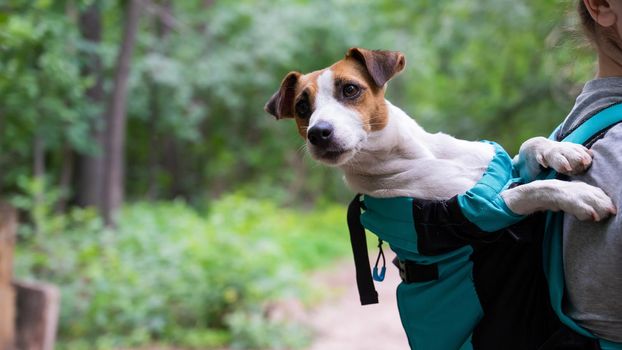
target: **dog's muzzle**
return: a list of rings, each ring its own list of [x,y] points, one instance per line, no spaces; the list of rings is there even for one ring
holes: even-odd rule
[[[332,124],[324,121],[320,121],[315,125],[308,130],[307,137],[309,141],[312,145],[317,147],[324,148],[328,147],[331,143],[333,139],[334,131]]]

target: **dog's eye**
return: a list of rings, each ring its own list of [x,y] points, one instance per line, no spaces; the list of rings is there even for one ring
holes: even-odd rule
[[[304,118],[305,119],[309,117],[311,113],[311,109],[309,104],[307,100],[304,99],[297,102],[295,108],[296,112],[300,118]]]
[[[357,86],[353,84],[345,84],[342,91],[343,92],[343,96],[347,98],[354,98],[358,96],[360,92],[360,88]]]

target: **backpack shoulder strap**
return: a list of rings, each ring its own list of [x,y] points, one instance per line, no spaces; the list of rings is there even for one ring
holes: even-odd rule
[[[548,212],[546,222],[545,235],[543,243],[544,260],[543,262],[546,276],[548,281],[551,304],[554,310],[562,322],[574,331],[584,336],[595,338],[595,336],[588,331],[577,324],[569,317],[563,313],[563,300],[565,289],[563,262],[562,241],[563,213],[558,213]],[[594,138],[603,135],[604,132],[613,126],[622,122],[622,104],[615,104],[602,110],[574,129],[571,133],[564,137],[561,141],[570,142],[586,145],[591,144]],[[551,171],[546,178],[556,178],[557,172]],[[555,139],[559,126],[549,138]],[[622,349],[622,344],[616,344],[612,349]]]
[[[589,143],[592,138],[600,134],[604,131],[617,124],[622,122],[622,103],[612,105],[602,110],[581,124],[564,137],[561,141],[583,144]],[[555,139],[560,126],[551,134],[550,138]]]
[[[356,271],[356,279],[360,300],[362,305],[374,304],[378,303],[378,294],[375,289],[370,268],[365,229],[361,223],[360,218],[362,205],[361,200],[361,195],[357,194],[349,205],[347,213],[347,222],[349,230]]]

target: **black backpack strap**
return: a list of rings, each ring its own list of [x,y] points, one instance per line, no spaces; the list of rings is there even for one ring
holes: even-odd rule
[[[347,220],[354,259],[356,271],[356,278],[360,299],[362,305],[374,304],[378,303],[378,294],[373,283],[364,226],[360,223],[361,207],[360,193],[354,197],[349,205],[347,215]]]

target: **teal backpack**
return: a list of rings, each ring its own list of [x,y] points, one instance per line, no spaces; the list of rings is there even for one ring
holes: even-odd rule
[[[498,144],[492,143],[496,149],[495,154],[482,178],[469,191],[446,200],[436,201],[405,197],[385,198],[357,195],[348,207],[348,222],[356,269],[359,292],[362,305],[379,302],[372,280],[382,281],[385,271],[382,243],[387,242],[396,254],[394,264],[398,267],[402,281],[397,290],[398,306],[401,320],[412,349],[434,350],[467,349],[537,349],[563,324],[585,337],[596,338],[564,315],[561,308],[564,288],[561,255],[561,213],[542,213],[526,217],[512,213],[499,195],[503,190],[521,184],[520,167],[515,168],[509,155]],[[622,105],[615,105],[600,112],[571,133],[564,141],[586,143],[622,120]],[[379,237],[380,250],[373,273],[370,268],[365,237],[365,227]],[[622,345],[599,340],[602,349],[622,349]],[[538,178],[555,178],[557,174],[547,171]],[[383,265],[378,269],[382,257]]]

